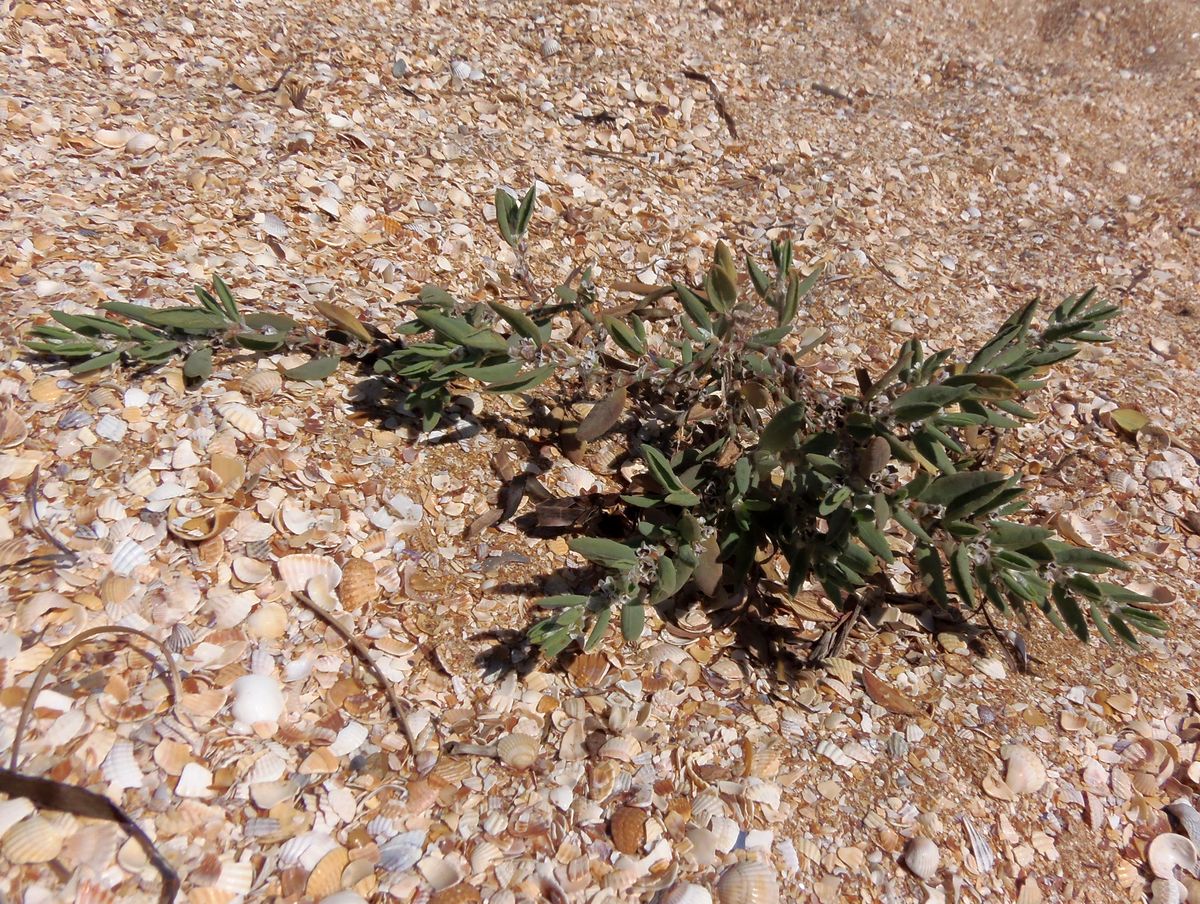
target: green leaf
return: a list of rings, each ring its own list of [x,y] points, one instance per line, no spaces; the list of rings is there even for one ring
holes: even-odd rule
[[[794,446],[798,429],[805,423],[805,408],[803,403],[795,402],[786,406],[777,413],[763,430],[759,439],[758,450],[767,453],[775,453]]]
[[[540,329],[526,313],[516,308],[494,301],[488,301],[489,306],[514,329],[517,334],[534,342],[539,349],[543,344],[543,336]]]
[[[220,300],[225,313],[231,322],[239,322],[239,311],[235,300],[229,288],[219,275],[215,274],[212,277],[213,289],[217,296]]]
[[[690,507],[699,504],[700,498],[689,490],[680,490],[669,493],[664,500],[666,503],[683,507]]]
[[[551,377],[555,371],[555,365],[548,364],[535,369],[525,372],[510,380],[488,384],[484,387],[486,391],[496,393],[511,393],[524,391],[537,387]]]
[[[304,364],[283,371],[284,378],[300,381],[315,381],[325,379],[333,374],[339,367],[341,360],[339,356],[325,356],[312,359]]]
[[[576,594],[561,594],[543,598],[537,601],[536,606],[543,608],[564,608],[584,605],[590,597],[584,595]]]
[[[751,282],[755,290],[761,298],[766,298],[769,293],[771,282],[769,275],[757,264],[753,258],[748,255],[746,257],[746,263]]]
[[[235,335],[234,339],[237,344],[249,350],[264,352],[278,350],[284,343],[284,339],[280,334],[273,332],[267,333],[244,331]]]
[[[624,639],[631,643],[637,640],[643,632],[645,621],[645,607],[642,602],[625,604],[621,614],[621,628]]]
[[[673,492],[685,491],[687,489],[675,473],[669,461],[659,450],[649,445],[642,445],[641,450],[641,455],[654,479],[666,490]]]
[[[922,419],[937,413],[947,406],[967,396],[970,392],[969,388],[958,386],[934,385],[930,386],[919,386],[902,394],[891,403],[892,414],[899,420],[909,422]]]
[[[121,354],[120,349],[106,352],[88,360],[75,365],[70,368],[70,373],[78,375],[92,372],[106,368],[117,362],[120,358]]]
[[[950,557],[950,566],[951,576],[957,592],[964,603],[968,606],[973,608],[976,604],[976,597],[972,571],[972,561],[970,551],[966,544],[959,543]]]
[[[497,225],[502,237],[506,243],[515,248],[520,240],[514,231],[514,222],[517,204],[514,198],[503,188],[497,188],[494,199]]]
[[[750,337],[747,344],[755,348],[766,348],[778,346],[780,342],[790,334],[791,330],[790,324],[786,324],[759,332]]]
[[[975,399],[996,400],[1010,399],[1019,394],[1019,389],[1013,381],[1001,375],[990,373],[964,373],[947,377],[941,384],[945,386],[966,387],[972,390],[971,394]]]
[[[188,356],[184,364],[183,371],[185,378],[202,380],[207,378],[211,375],[213,368],[213,348],[206,345],[195,349]]]
[[[944,475],[937,478],[920,494],[919,499],[928,505],[938,505],[948,507],[957,507],[963,499],[993,492],[1007,482],[1008,476],[1000,472],[981,470]]]
[[[457,303],[455,298],[442,287],[432,284],[426,284],[419,292],[419,299],[423,304],[448,309],[453,309]]]
[[[894,555],[883,532],[877,528],[871,520],[861,520],[855,525],[855,530],[859,538],[868,549],[875,555],[889,563],[894,562]]]
[[[645,355],[646,350],[644,345],[635,332],[624,322],[612,316],[604,316],[603,321],[605,326],[614,340],[622,349],[635,358],[639,358]]]
[[[297,328],[298,324],[291,318],[284,315],[272,312],[255,312],[244,315],[243,321],[249,328],[260,331],[285,334]]]
[[[584,648],[584,652],[591,652],[599,646],[602,641],[611,621],[612,613],[612,608],[604,608],[596,615],[594,623],[585,643]]]
[[[483,366],[472,366],[467,364],[457,365],[456,371],[464,377],[486,383],[502,383],[510,381],[516,378],[522,367],[522,363],[518,361],[507,361],[500,363]]]
[[[213,294],[203,287],[197,285],[193,287],[194,292],[203,307],[207,310],[225,319],[226,313],[220,302],[215,298]]]
[[[678,588],[677,579],[677,571],[673,560],[664,555],[658,562],[658,574],[650,595],[650,604],[657,604],[672,596]]]
[[[636,549],[606,538],[580,537],[568,541],[568,547],[594,563],[620,571],[627,571],[637,566],[637,553]]]
[[[222,315],[199,308],[177,308],[173,309],[154,310],[149,316],[151,325],[168,327],[188,332],[205,333],[224,329],[227,325],[227,321]]]
[[[519,237],[523,237],[527,230],[532,217],[536,200],[536,183],[525,194],[515,216],[514,232]]]
[[[121,339],[131,339],[129,328],[123,324],[106,318],[88,315],[74,315],[59,311],[52,311],[51,316],[56,320],[76,333],[87,336],[100,335],[106,335]]]

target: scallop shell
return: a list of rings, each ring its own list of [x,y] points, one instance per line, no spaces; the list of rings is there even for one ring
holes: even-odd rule
[[[241,381],[241,390],[252,399],[259,400],[269,397],[281,389],[283,384],[283,377],[277,370],[259,370]]]
[[[244,778],[247,783],[256,784],[275,781],[283,777],[287,764],[281,756],[269,751],[261,756],[251,765]]]
[[[610,664],[607,658],[603,654],[594,652],[579,655],[571,663],[568,670],[578,686],[586,688],[598,687],[607,675],[610,669]]]
[[[1176,867],[1194,873],[1197,866],[1197,849],[1187,837],[1169,833],[1165,833],[1156,837],[1150,844],[1147,851],[1147,861],[1154,876],[1161,878],[1174,878]]]
[[[645,827],[648,815],[645,810],[630,806],[622,806],[613,813],[610,823],[610,832],[616,849],[624,854],[635,855],[640,853],[646,837]]]
[[[924,882],[929,880],[936,874],[940,860],[940,852],[937,846],[929,839],[923,836],[917,836],[912,838],[906,847],[903,859],[905,864],[912,873]]]
[[[529,735],[517,733],[510,733],[500,738],[496,744],[497,755],[502,762],[514,769],[527,769],[533,764],[537,756],[540,745],[539,739]]]
[[[134,756],[134,748],[131,742],[124,740],[116,740],[101,765],[101,770],[106,780],[118,790],[142,787],[144,779],[143,773]]]
[[[1007,762],[1005,782],[1015,794],[1034,793],[1041,789],[1047,780],[1046,769],[1040,758],[1028,747],[1018,745],[1009,747],[1002,753]]]
[[[198,763],[192,762],[185,765],[180,774],[175,787],[176,796],[187,798],[193,798],[206,797],[212,794],[211,786],[213,779],[212,772]]]
[[[704,887],[695,884],[683,882],[675,884],[659,898],[659,904],[713,904],[712,896]]]
[[[31,802],[24,798],[11,798],[11,799],[0,802],[0,837],[10,828],[35,811]]]
[[[342,568],[342,576],[339,594],[344,607],[350,610],[354,610],[378,598],[380,591],[376,576],[376,570],[373,564],[361,558],[350,558]]]
[[[47,862],[58,856],[63,847],[63,835],[46,819],[38,815],[34,815],[18,823],[8,830],[0,841],[0,849],[11,864],[34,864]]]
[[[330,851],[318,862],[309,875],[306,885],[306,894],[311,898],[320,900],[342,889],[342,873],[349,862],[349,855],[345,848],[339,846]]]
[[[504,855],[498,846],[489,841],[483,841],[474,848],[471,855],[470,862],[472,873],[476,875],[484,873],[491,867],[503,859]]]
[[[193,631],[185,624],[181,622],[176,622],[172,628],[165,643],[168,649],[174,653],[180,653],[195,643],[196,638]]]
[[[297,592],[306,590],[309,581],[316,577],[325,577],[331,589],[338,586],[342,578],[342,571],[335,561],[329,556],[310,554],[296,554],[281,557],[276,564],[279,573],[289,591]]]
[[[112,553],[111,566],[113,573],[119,576],[127,576],[150,561],[150,556],[146,549],[136,541],[127,537]]]
[[[835,764],[844,768],[848,768],[854,765],[854,760],[839,747],[828,740],[823,740],[818,743],[816,750],[817,754],[824,756],[830,760]]]
[[[281,686],[277,678],[271,675],[258,675],[253,674],[240,677],[233,684],[234,700],[232,710],[235,720],[247,725],[263,722],[277,722],[283,711],[284,701]]]
[[[417,867],[428,883],[438,892],[449,889],[462,881],[462,874],[453,862],[438,855],[433,855],[425,858],[418,863]]]
[[[0,413],[0,448],[12,448],[22,443],[28,436],[28,427],[22,418],[12,409],[9,408]]]
[[[611,738],[600,747],[598,753],[599,757],[630,763],[641,753],[640,743],[632,736],[625,735]]]
[[[126,603],[133,595],[139,585],[135,579],[127,575],[108,574],[100,583],[98,590],[98,595],[105,606],[115,605],[120,606]]]
[[[262,640],[270,640],[279,638],[285,633],[288,621],[287,616],[287,610],[280,604],[276,602],[270,602],[259,605],[246,620],[246,629],[251,637]]]
[[[220,873],[215,886],[219,890],[238,896],[245,896],[252,889],[255,872],[253,864],[249,862],[242,862],[226,861],[221,866]]]
[[[210,475],[209,484],[211,491],[223,490],[227,492],[231,492],[240,486],[245,479],[246,469],[246,463],[236,454],[230,454],[215,452],[211,456],[208,471]]]
[[[255,411],[243,403],[235,402],[223,402],[216,406],[218,412],[224,420],[225,425],[232,427],[248,437],[255,439],[263,439],[265,435],[263,421]]]
[[[732,866],[723,873],[716,887],[718,901],[722,904],[778,904],[779,898],[778,884],[773,870],[767,864],[757,861],[743,861]]]

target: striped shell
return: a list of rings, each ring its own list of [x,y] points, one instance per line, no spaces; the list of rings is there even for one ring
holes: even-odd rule
[[[376,567],[371,563],[361,558],[350,558],[343,567],[339,595],[345,609],[354,610],[377,599],[380,591],[376,575]]]
[[[659,900],[661,904],[712,904],[713,900],[711,895],[704,887],[691,883],[675,883]]]
[[[536,759],[540,744],[539,740],[533,736],[517,733],[511,733],[500,738],[496,745],[497,755],[502,762],[514,769],[525,769],[530,767]]]
[[[259,370],[241,381],[241,391],[252,399],[257,400],[267,398],[281,389],[283,384],[283,377],[277,370]]]
[[[905,864],[913,874],[924,881],[931,879],[937,871],[940,860],[940,853],[936,845],[929,839],[923,836],[915,836],[907,845],[904,855]]]
[[[774,872],[767,864],[757,861],[743,861],[732,866],[724,872],[717,885],[717,896],[720,904],[779,904],[779,891]]]
[[[306,894],[311,898],[321,900],[342,889],[342,874],[349,861],[349,854],[345,848],[338,846],[329,852],[318,862],[309,875],[306,886]]]
[[[319,576],[327,578],[329,589],[337,587],[342,578],[342,570],[331,557],[312,554],[294,554],[280,558],[277,563],[277,569],[288,590],[292,592],[305,591],[310,580]]]
[[[34,815],[18,823],[7,831],[0,842],[0,850],[12,864],[34,864],[47,862],[58,856],[63,847],[63,835],[43,816]]]

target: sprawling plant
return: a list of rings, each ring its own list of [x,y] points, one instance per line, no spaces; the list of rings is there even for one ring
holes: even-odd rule
[[[275,312],[243,312],[225,282],[214,274],[211,290],[196,285],[195,292],[200,305],[162,308],[123,302],[102,303],[102,314],[79,314],[51,311],[55,323],[34,326],[25,346],[36,352],[75,361],[70,368],[71,374],[84,374],[124,363],[136,366],[157,366],[182,357],[184,376],[199,383],[212,373],[215,354],[229,348],[252,353],[273,353],[296,343],[297,323],[289,317]],[[288,376],[300,380],[325,378],[337,368],[338,356],[323,356],[284,373]]]
[[[811,362],[826,334],[806,319],[805,300],[821,272],[800,273],[789,241],[771,243],[769,270],[748,257],[740,274],[729,247],[719,242],[702,284],[641,287],[633,304],[601,307],[590,267],[575,272],[544,301],[527,264],[526,237],[537,202],[532,188],[521,198],[496,192],[498,230],[517,258],[514,275],[529,303],[463,302],[433,285],[422,290],[409,319],[388,339],[334,304],[317,305],[336,328],[332,336],[393,384],[400,403],[430,431],[453,409],[452,400],[472,383],[494,393],[524,393],[557,376],[560,400],[593,402],[581,420],[559,419],[560,437],[574,455],[609,434],[628,464],[623,490],[592,499],[617,517],[552,522],[584,529],[569,545],[602,572],[588,592],[561,594],[539,601],[551,614],[530,628],[530,639],[552,656],[579,640],[586,650],[598,646],[616,617],[627,640],[641,636],[647,606],[667,609],[696,597],[716,600],[723,610],[753,604],[759,612],[783,611],[806,583],[813,582],[851,620],[879,603],[921,607],[963,627],[980,619],[993,631],[992,611],[1026,620],[1037,609],[1055,626],[1087,641],[1093,626],[1105,641],[1136,644],[1138,631],[1160,636],[1167,628],[1142,596],[1101,577],[1126,566],[1113,556],[1065,542],[1049,529],[1016,520],[1027,502],[1021,471],[999,466],[1005,434],[1035,416],[1021,402],[1044,384],[1048,368],[1077,354],[1082,344],[1111,341],[1102,328],[1119,310],[1096,300],[1093,290],[1067,299],[1038,321],[1036,300],[1015,311],[975,353],[963,356],[908,340],[883,374],[859,368],[852,387],[832,383]],[[103,307],[136,323],[127,326],[105,318],[54,313],[61,327],[38,326],[33,349],[80,360],[76,373],[108,365],[122,357],[151,364],[182,353],[189,376],[207,376],[214,347],[231,342],[254,351],[276,351],[296,324],[276,314],[240,314],[225,284],[215,278],[213,292],[196,289],[202,307],[160,310],[112,303]],[[316,358],[293,377],[319,379],[337,367],[337,355]],[[617,533],[587,535],[589,525],[618,525]]]

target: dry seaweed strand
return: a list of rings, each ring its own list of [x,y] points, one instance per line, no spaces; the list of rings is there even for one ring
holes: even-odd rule
[[[710,96],[713,100],[717,111],[723,120],[732,139],[739,140],[735,122],[725,103],[723,96],[712,79],[707,75],[696,70],[686,69],[682,72],[687,79],[703,82],[707,86]]]
[[[311,599],[306,593],[299,591],[294,594],[302,604],[335,630],[347,643],[379,683],[388,699],[389,703],[409,745],[410,751],[415,755],[417,749],[414,737],[408,723],[408,708],[397,696],[392,686],[359,640],[328,611]]]
[[[147,835],[123,809],[102,795],[77,786],[42,777],[30,776],[8,769],[0,769],[0,791],[10,797],[24,797],[40,807],[83,817],[100,819],[120,824],[139,844],[162,878],[162,887],[159,898],[160,904],[172,904],[181,886],[178,875]]]
[[[21,743],[28,720],[45,681],[53,668],[80,643],[99,634],[110,633],[132,634],[149,641],[157,646],[163,653],[170,675],[173,701],[172,708],[178,700],[181,690],[181,681],[177,666],[164,644],[150,635],[138,629],[116,625],[102,625],[81,632],[75,635],[58,649],[38,670],[22,708],[13,741],[10,759],[10,769],[15,771],[17,767]]]

